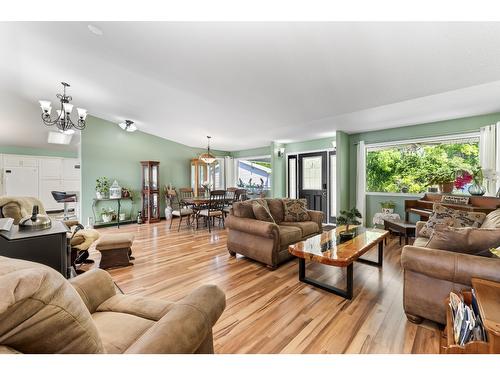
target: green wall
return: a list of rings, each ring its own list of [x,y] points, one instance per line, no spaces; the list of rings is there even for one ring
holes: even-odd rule
[[[286,196],[286,159],[285,155],[278,157],[278,150],[285,147],[285,145],[275,142],[271,142],[271,150],[272,180],[271,191],[272,197],[281,198]]]
[[[132,214],[136,215],[141,205],[139,191],[141,187],[141,177],[140,160],[154,160],[160,162],[160,186],[162,187],[169,183],[176,187],[190,186],[190,159],[198,156],[204,150],[187,146],[139,131],[132,133],[124,132],[116,124],[88,115],[86,129],[82,132],[81,151],[82,158],[81,162],[82,184],[81,198],[82,202],[82,219],[85,224],[88,217],[92,216],[92,200],[95,196],[95,179],[103,175],[111,179],[111,183],[115,178],[121,186],[131,188],[135,193],[136,197]],[[130,205],[127,201],[124,205],[124,211],[130,212]],[[162,204],[161,209],[162,217],[164,213],[164,199],[162,194],[161,199]],[[223,156],[229,153],[213,151],[217,156]],[[102,202],[99,207],[107,207],[106,203]],[[116,203],[110,202],[109,207]]]
[[[285,145],[285,153],[299,153],[318,150],[332,149],[332,141],[336,140],[335,136],[332,137],[312,140],[300,142],[289,143]]]
[[[78,158],[78,152],[74,151],[61,149],[62,150],[54,150],[39,148],[22,147],[12,146],[0,146],[0,154],[15,154],[19,155],[42,156],[54,157],[73,158]],[[66,146],[60,146],[63,148]]]
[[[337,210],[337,215],[341,210],[349,209],[349,188],[350,190],[349,181],[350,176],[349,163],[350,159],[349,158],[349,134],[339,131],[338,131],[336,136],[337,156],[336,158],[337,164],[336,163],[337,198],[336,206]]]
[[[500,121],[500,113],[493,113],[484,115],[469,117],[402,127],[376,131],[355,134],[349,135],[349,193],[349,198],[350,206],[354,206],[356,201],[356,175],[357,171],[356,158],[356,146],[362,139],[367,145],[380,142],[398,141],[403,140],[458,134],[478,131],[480,127],[492,124]],[[366,214],[367,223],[371,223],[374,213],[380,212],[380,201],[391,200],[396,201],[396,212],[403,214],[405,196],[395,196],[389,197],[382,195],[367,195]]]

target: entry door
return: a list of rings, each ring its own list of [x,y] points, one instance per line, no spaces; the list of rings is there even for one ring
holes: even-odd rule
[[[314,210],[323,211],[325,220],[326,221],[327,215],[328,193],[327,152],[314,152],[316,153],[300,154],[298,162],[299,166],[299,198],[304,198],[307,200],[308,208]]]

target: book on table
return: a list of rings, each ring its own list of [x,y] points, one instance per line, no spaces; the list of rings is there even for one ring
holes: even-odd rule
[[[11,228],[14,220],[11,218],[0,218],[0,231],[10,231]]]

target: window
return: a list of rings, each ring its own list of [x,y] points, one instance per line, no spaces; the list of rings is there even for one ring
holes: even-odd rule
[[[302,187],[305,190],[322,190],[322,156],[313,156],[311,157],[304,157],[302,160],[303,165]]]
[[[450,182],[454,181],[456,176],[465,171],[472,173],[479,165],[479,135],[473,135],[441,138],[388,145],[375,145],[367,147],[366,168],[366,192],[384,192],[393,193],[397,192],[408,193],[422,193],[428,191],[428,187],[434,184],[435,176],[450,176]],[[455,192],[467,192],[468,184],[458,190],[455,186]]]
[[[236,168],[237,186],[243,188],[250,190],[270,190],[271,186],[271,161],[270,157],[257,157],[259,158],[239,159],[236,160]]]

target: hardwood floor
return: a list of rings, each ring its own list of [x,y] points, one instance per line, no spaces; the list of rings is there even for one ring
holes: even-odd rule
[[[194,231],[183,226],[180,232],[168,228],[169,222],[163,221],[156,224],[128,225],[117,228],[100,229],[99,232],[126,232],[135,234],[133,253],[135,257],[134,266],[110,270],[112,277],[125,293],[175,300],[180,299],[196,287],[206,283],[216,284],[226,293],[227,307],[214,328],[214,344],[216,353],[439,353],[440,332],[436,324],[429,322],[419,325],[408,322],[404,314],[402,304],[402,270],[400,266],[401,249],[396,238],[391,239],[385,249],[383,269],[358,263],[354,264],[354,298],[350,301],[298,281],[298,262],[294,259],[273,271],[258,263],[241,256],[231,257],[226,250],[226,233],[224,229]],[[343,269],[316,264],[308,264],[307,275],[344,287]],[[364,257],[374,259],[377,253],[375,248]]]

